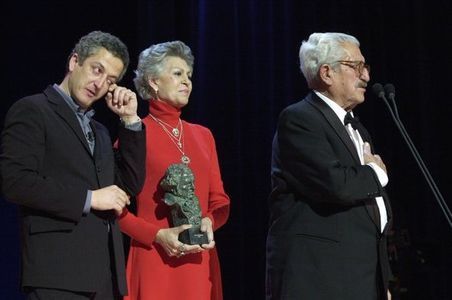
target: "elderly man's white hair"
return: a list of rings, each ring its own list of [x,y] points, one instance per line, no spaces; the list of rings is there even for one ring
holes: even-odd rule
[[[311,88],[315,87],[318,77],[318,72],[321,65],[326,64],[333,64],[342,59],[344,59],[347,54],[343,47],[345,43],[350,43],[359,47],[359,41],[354,37],[349,34],[329,32],[327,33],[312,33],[307,41],[303,41],[299,50],[300,68],[307,81],[309,87]]]

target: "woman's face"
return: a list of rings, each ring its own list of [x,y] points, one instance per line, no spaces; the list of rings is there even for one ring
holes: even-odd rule
[[[192,72],[186,61],[179,57],[169,56],[163,61],[163,70],[158,78],[150,79],[149,83],[153,89],[157,92],[158,98],[157,100],[163,101],[175,107],[180,108],[184,107],[187,103],[192,89],[192,84],[191,80]]]

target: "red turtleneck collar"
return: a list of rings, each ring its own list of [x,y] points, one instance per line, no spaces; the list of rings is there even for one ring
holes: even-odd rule
[[[168,123],[173,123],[178,121],[180,117],[181,113],[181,110],[165,102],[158,100],[150,100],[149,103],[149,113],[153,115],[155,117]]]

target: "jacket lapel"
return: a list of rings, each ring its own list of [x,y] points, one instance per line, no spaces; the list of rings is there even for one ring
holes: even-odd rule
[[[102,145],[104,145],[102,137],[102,135],[98,134],[98,129],[95,121],[91,120],[90,125],[91,128],[93,132],[93,134],[95,138],[95,145],[93,153],[93,158],[94,156],[95,161],[100,161],[98,160],[102,159],[101,154],[103,152],[102,147]]]
[[[332,109],[322,100],[314,93],[311,93],[306,99],[307,101],[319,110],[344,144],[354,159],[357,164],[361,164],[356,148],[352,141],[343,124],[339,119]],[[376,214],[375,209],[379,210],[375,200],[372,201],[365,201],[365,208],[369,216],[379,230],[380,226],[379,214]],[[363,128],[360,133],[364,139],[371,143],[369,133]]]
[[[88,143],[80,125],[75,114],[59,93],[50,85],[44,92],[48,98],[49,102],[53,104],[54,110],[61,118],[73,131],[90,155],[91,153]]]
[[[316,95],[312,91],[306,99],[308,102],[319,110],[344,144],[344,145],[348,150],[353,157],[355,161],[360,164],[360,160],[354,144],[353,143],[344,126],[332,109],[322,100]]]

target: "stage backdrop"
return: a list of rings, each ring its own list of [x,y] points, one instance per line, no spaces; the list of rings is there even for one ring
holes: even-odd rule
[[[3,1],[1,5],[2,54],[2,99],[1,120],[11,104],[21,97],[42,91],[48,84],[60,82],[64,75],[66,59],[76,40],[91,30],[103,30],[118,35],[129,47],[132,59],[131,66],[123,83],[132,89],[133,72],[140,51],[152,44],[172,40],[182,40],[192,48],[195,58],[192,95],[188,106],[184,109],[183,118],[209,127],[215,136],[225,187],[231,198],[232,209],[229,222],[215,234],[222,265],[225,299],[262,299],[264,294],[265,260],[265,242],[268,225],[267,197],[270,189],[270,168],[271,142],[279,112],[286,106],[301,99],[309,91],[298,67],[298,52],[301,41],[314,32],[339,31],[355,35],[362,43],[361,49],[371,67],[371,82],[394,83],[401,117],[449,205],[452,206],[451,193],[448,189],[450,161],[451,95],[452,43],[450,14],[452,7],[451,1],[421,1],[293,0],[265,1],[239,0],[225,1],[139,0],[81,1]],[[375,143],[389,170],[390,182],[388,187],[394,209],[395,230],[393,268],[398,281],[393,299],[451,299],[452,231],[384,106],[368,90],[366,102],[355,111],[372,134]],[[0,299],[19,299],[19,239],[16,207],[1,199],[0,204],[2,245],[0,255]],[[101,105],[97,105],[97,118],[106,123],[114,136],[117,120]],[[140,113],[143,117],[147,112],[146,102],[140,104]]]

